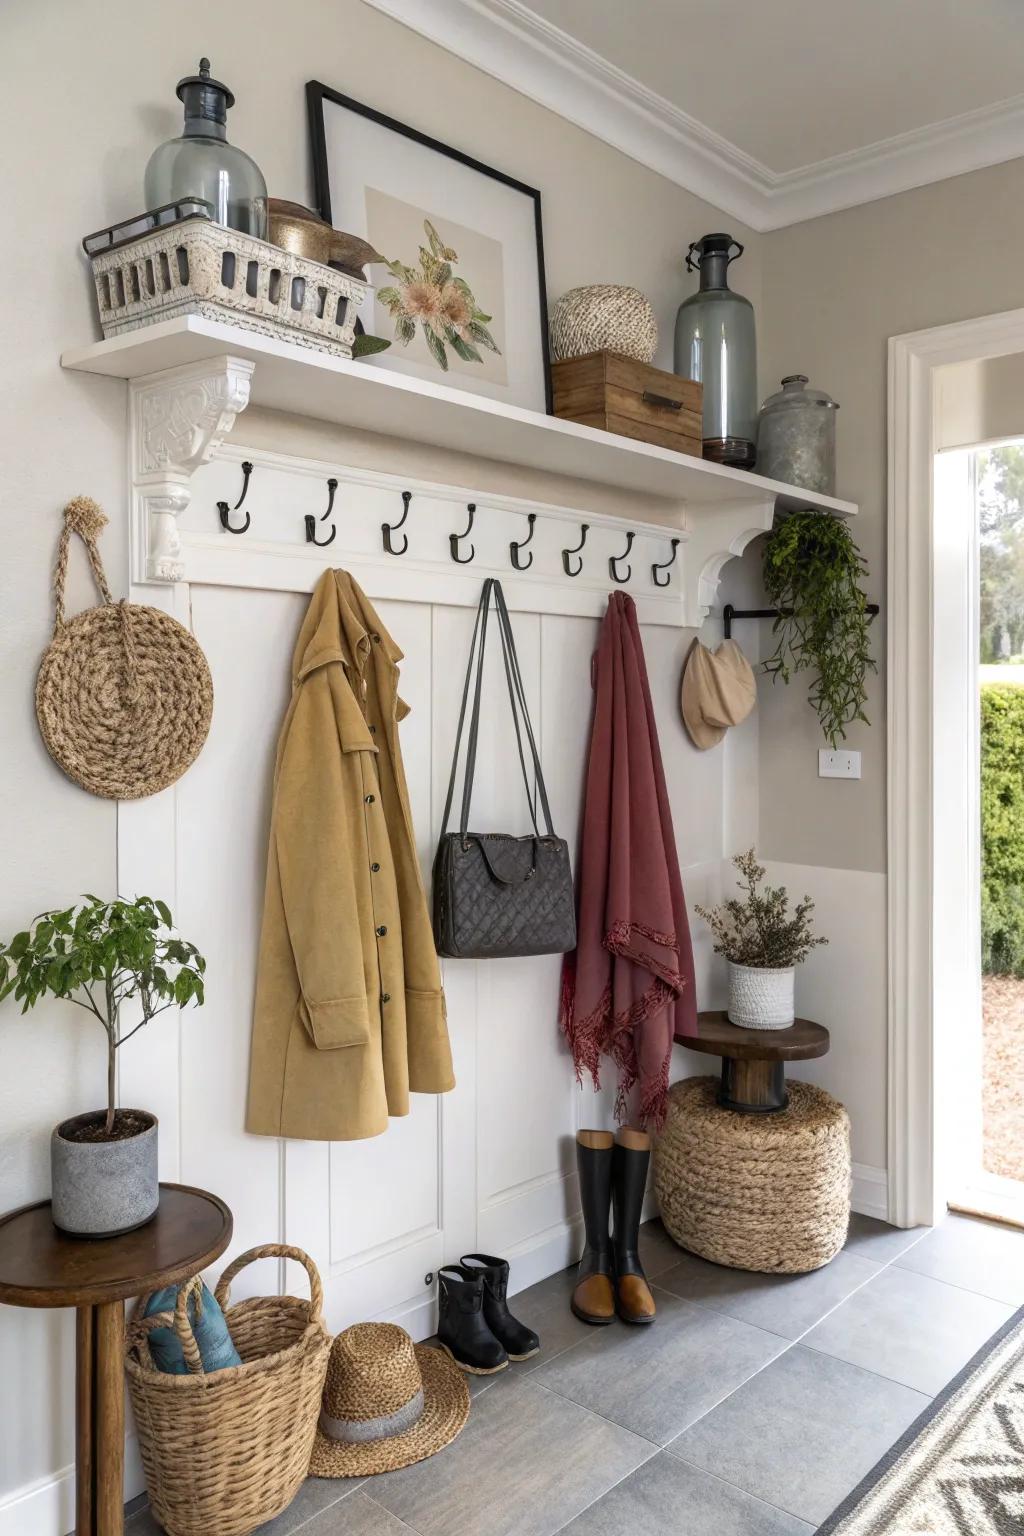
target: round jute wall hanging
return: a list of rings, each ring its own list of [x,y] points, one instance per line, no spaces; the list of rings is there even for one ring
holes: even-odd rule
[[[36,711],[42,737],[51,756],[68,776],[93,794],[113,799],[136,799],[156,793],[180,778],[201,751],[210,727],[213,701],[212,679],[206,658],[192,635],[179,622],[157,609],[112,599],[96,541],[108,521],[99,506],[88,497],[78,497],[66,506],[54,577],[56,608],[53,638],[42,659],[36,683]],[[65,614],[65,586],[71,532],[82,537],[103,603],[68,620]]]

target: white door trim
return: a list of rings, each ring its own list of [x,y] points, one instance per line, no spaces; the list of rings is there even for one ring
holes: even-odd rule
[[[947,1075],[936,1025],[936,838],[949,823],[963,830],[964,805],[941,806],[935,789],[936,698],[933,665],[936,649],[936,599],[933,388],[935,370],[947,364],[1024,352],[1024,308],[889,339],[888,420],[888,677],[887,710],[888,774],[887,821],[888,856],[889,1020],[888,1149],[890,1219],[901,1226],[935,1222],[943,1213],[950,1194],[948,1159],[941,1159],[936,1114],[955,1067]]]

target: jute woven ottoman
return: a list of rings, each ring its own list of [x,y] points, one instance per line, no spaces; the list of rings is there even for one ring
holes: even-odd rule
[[[848,1229],[851,1172],[848,1115],[843,1106],[820,1088],[798,1081],[788,1081],[789,1105],[783,1112],[761,1115],[740,1115],[717,1105],[718,1079],[706,1075],[679,1081],[670,1088],[668,1117],[654,1152],[655,1187],[665,1228],[681,1247],[720,1265],[767,1273],[802,1273],[827,1264],[844,1245]]]

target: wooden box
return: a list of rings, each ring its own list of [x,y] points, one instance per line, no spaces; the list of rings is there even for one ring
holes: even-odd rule
[[[698,457],[702,457],[702,385],[611,351],[603,351],[551,363],[553,415]]]

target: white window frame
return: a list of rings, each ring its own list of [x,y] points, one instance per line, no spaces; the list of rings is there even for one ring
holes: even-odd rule
[[[980,1018],[980,1002],[970,994],[979,984],[978,755],[976,730],[964,732],[963,721],[976,719],[976,539],[949,515],[964,493],[962,476],[970,454],[947,453],[935,460],[934,370],[949,364],[1024,352],[1024,309],[890,338],[889,346],[887,806],[889,986],[888,1162],[890,1220],[903,1227],[935,1222],[964,1195],[959,1186],[980,1113],[980,1033],[964,1015],[971,1007]],[[964,901],[951,901],[960,881]]]

